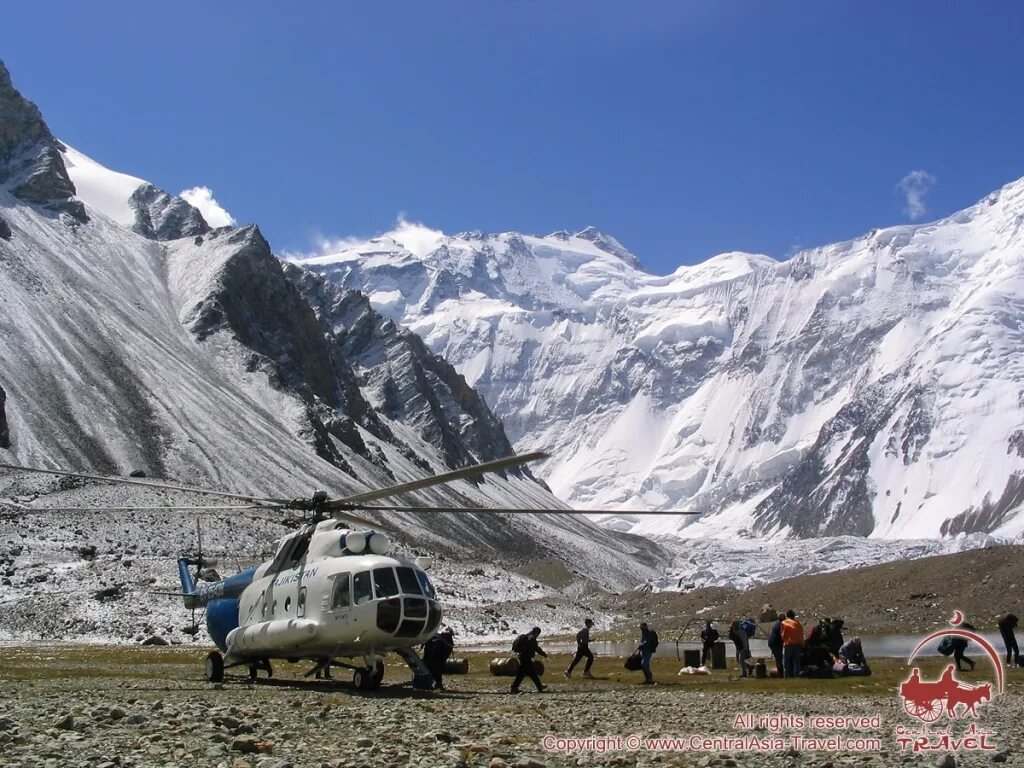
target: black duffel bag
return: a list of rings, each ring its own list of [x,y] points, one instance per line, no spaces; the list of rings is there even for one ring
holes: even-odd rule
[[[629,671],[638,671],[642,669],[642,659],[641,654],[638,650],[626,659],[624,665],[625,669]]]

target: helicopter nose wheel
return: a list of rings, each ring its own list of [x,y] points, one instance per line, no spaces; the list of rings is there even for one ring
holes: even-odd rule
[[[217,683],[223,682],[224,678],[224,665],[223,656],[218,652],[215,651],[208,654],[205,664],[205,676],[208,682]]]
[[[360,668],[355,670],[353,674],[353,684],[356,689],[366,691],[378,689],[383,681],[384,673],[384,664],[382,660],[378,660],[373,668]]]

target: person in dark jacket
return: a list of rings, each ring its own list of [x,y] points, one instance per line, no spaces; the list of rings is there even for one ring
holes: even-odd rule
[[[519,636],[513,645],[513,650],[519,657],[519,669],[511,688],[511,693],[520,693],[520,686],[524,678],[528,676],[533,682],[538,692],[543,692],[548,687],[541,683],[534,667],[534,656],[539,655],[546,658],[547,654],[539,647],[537,639],[541,632],[540,627],[533,627],[530,632]]]
[[[445,690],[443,682],[443,672],[445,664],[452,654],[454,647],[454,633],[450,626],[446,628],[432,637],[424,646],[423,661],[431,673],[434,679],[434,689]]]
[[[715,644],[719,639],[720,635],[710,620],[706,622],[706,626],[701,633],[702,649],[701,664],[706,666],[711,662],[713,649]]]
[[[638,649],[641,655],[641,668],[645,678],[643,684],[648,685],[654,684],[653,676],[651,671],[650,664],[651,656],[656,650],[658,642],[657,634],[645,621],[640,624],[641,639]]]
[[[767,643],[775,661],[778,676],[782,677],[784,673],[783,664],[783,644],[781,631],[782,623],[786,618],[786,613],[780,612],[777,617],[777,621],[772,626]]]
[[[828,640],[829,648],[834,660],[838,660],[840,651],[845,642],[843,635],[843,630],[845,623],[843,619],[832,619],[831,622]]]
[[[735,620],[730,626],[728,637],[734,644],[735,648],[735,656],[740,672],[741,678],[747,678],[750,674],[750,669],[748,661],[750,657],[749,644],[749,637],[742,627],[740,620]]]
[[[1014,631],[1018,624],[1018,618],[1013,614],[1009,614],[998,622],[998,627],[1006,649],[1006,665],[1019,666],[1019,651]]]
[[[959,636],[952,636],[953,656],[957,671],[963,671],[962,667],[962,663],[966,662],[970,667],[972,672],[975,667],[975,662],[964,654],[970,641],[967,638]],[[959,627],[961,629],[975,631],[975,627],[967,622],[963,622]]]
[[[591,670],[594,660],[594,653],[589,649],[590,635],[590,631],[594,624],[592,619],[587,618],[584,623],[584,627],[576,634],[577,649],[574,657],[568,668],[564,671],[565,678],[570,678],[574,668],[583,658],[587,659],[583,673],[583,677],[588,678],[592,677]]]

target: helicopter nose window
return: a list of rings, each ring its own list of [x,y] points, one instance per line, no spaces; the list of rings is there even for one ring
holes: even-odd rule
[[[359,605],[365,603],[371,600],[373,596],[369,570],[355,574],[353,578],[353,586],[354,604]]]
[[[378,568],[373,571],[373,576],[375,593],[377,598],[391,597],[399,594],[399,589],[393,568]]]
[[[416,575],[423,589],[423,593],[432,599],[436,598],[436,592],[425,571],[417,571]]]
[[[422,590],[415,574],[411,568],[407,567],[400,567],[396,569],[401,587],[401,591],[405,594],[422,595]]]

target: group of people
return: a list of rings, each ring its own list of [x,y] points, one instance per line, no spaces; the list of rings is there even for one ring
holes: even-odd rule
[[[860,638],[854,638],[847,643],[843,638],[844,620],[822,618],[805,637],[804,628],[793,610],[778,614],[768,637],[768,646],[776,665],[776,674],[780,677],[795,677],[810,673],[832,674],[837,671],[843,674],[870,674]],[[757,625],[752,619],[732,621],[727,636],[735,646],[735,656],[742,679],[754,675],[755,665],[751,662],[750,640],[756,633]],[[702,650],[701,663],[706,666],[711,659],[714,647],[721,636],[712,621],[707,621],[701,633]]]
[[[767,644],[772,654],[778,676],[787,678],[818,674],[871,674],[859,636],[844,642],[842,619],[821,618],[808,634],[792,609],[778,615],[770,631]],[[540,679],[534,664],[536,656],[548,656],[539,646],[540,627],[533,627],[530,631],[517,637],[511,648],[518,658],[518,670],[511,688],[511,693],[520,693],[522,683],[528,676],[540,693],[547,689]],[[436,689],[444,690],[443,670],[454,649],[454,633],[450,627],[446,627],[424,645],[423,661],[434,677]],[[752,619],[732,621],[727,636],[734,644],[741,677],[746,678],[754,675],[754,666],[751,662],[750,640],[756,633],[757,625]],[[588,617],[575,637],[576,651],[572,660],[562,674],[569,679],[579,663],[585,660],[582,676],[590,679],[595,657],[590,647],[594,621]],[[646,685],[654,684],[650,661],[658,646],[658,634],[645,622],[640,622],[640,643],[634,655]],[[1009,613],[997,623],[1005,646],[1007,665],[1020,666],[1019,651],[1014,631],[1018,625],[1018,616]],[[712,659],[713,649],[721,636],[712,621],[708,621],[701,633],[702,650],[701,663],[706,666]],[[950,648],[958,671],[965,663],[973,670],[975,662],[964,654],[969,644],[965,637],[950,636]],[[975,630],[971,624],[964,623],[959,626],[966,630]]]
[[[805,637],[804,628],[792,609],[779,614],[768,637],[768,645],[773,657],[778,675],[787,678],[805,675],[831,677],[834,673],[867,675],[871,672],[864,653],[861,639],[857,636],[846,642],[843,636],[845,622],[841,619],[821,618]]]
[[[548,655],[539,647],[538,638],[541,632],[540,628],[534,627],[530,632],[519,636],[513,644],[512,649],[518,657],[519,665],[517,675],[511,687],[511,693],[521,693],[520,685],[526,677],[530,677],[538,692],[543,692],[548,687],[541,683],[534,665],[534,657]],[[590,647],[591,639],[590,633],[594,625],[593,619],[587,618],[575,637],[576,651],[572,660],[563,673],[566,678],[571,678],[574,670],[581,661],[586,660],[582,676],[586,678],[593,678],[591,671],[595,657]],[[640,642],[634,655],[639,658],[639,668],[644,674],[643,684],[648,685],[654,684],[653,676],[650,665],[651,659],[658,646],[658,635],[645,621],[639,624],[640,632]]]

